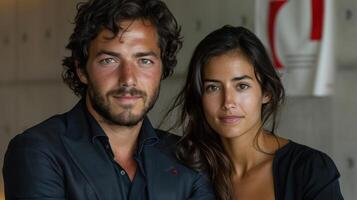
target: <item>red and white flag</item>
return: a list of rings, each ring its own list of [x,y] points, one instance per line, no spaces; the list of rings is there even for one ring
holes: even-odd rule
[[[334,37],[333,33],[334,29],[333,14],[333,0],[255,0],[255,31],[257,35],[266,46],[271,55],[273,62],[282,75],[282,79],[288,95],[304,95],[325,96],[332,93],[335,67],[334,50]]]

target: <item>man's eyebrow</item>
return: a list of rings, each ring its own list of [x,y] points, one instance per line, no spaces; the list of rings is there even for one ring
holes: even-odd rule
[[[149,51],[145,52],[139,52],[134,54],[135,57],[139,57],[152,56],[156,58],[159,58],[159,55],[153,51]]]
[[[98,57],[105,54],[106,55],[115,56],[113,57],[118,57],[121,55],[118,53],[106,50],[100,50],[100,51],[96,53],[96,57]]]
[[[134,54],[134,57],[139,57],[152,56],[156,58],[159,58],[159,55],[153,51],[150,51],[146,52],[139,52]],[[116,57],[120,57],[120,53],[117,53],[112,51],[104,50],[99,50],[101,51],[97,52],[96,57],[98,57],[104,54],[104,55],[108,55]]]

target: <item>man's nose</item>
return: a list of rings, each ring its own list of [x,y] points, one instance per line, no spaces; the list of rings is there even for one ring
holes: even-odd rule
[[[136,76],[135,65],[131,63],[126,63],[119,67],[119,81],[121,86],[127,87],[131,87],[136,86]]]

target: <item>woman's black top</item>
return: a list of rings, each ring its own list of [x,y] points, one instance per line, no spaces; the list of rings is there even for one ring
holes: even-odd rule
[[[275,194],[276,200],[343,200],[338,180],[340,175],[334,163],[328,155],[312,148],[290,141],[290,142],[277,151],[273,163],[273,171]]]

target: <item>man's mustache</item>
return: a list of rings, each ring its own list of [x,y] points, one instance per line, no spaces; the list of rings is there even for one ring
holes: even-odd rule
[[[126,96],[124,95],[137,96],[145,97],[147,96],[146,92],[143,91],[132,87],[131,88],[125,87],[121,87],[115,90],[113,90],[108,93],[109,95],[118,96]]]

